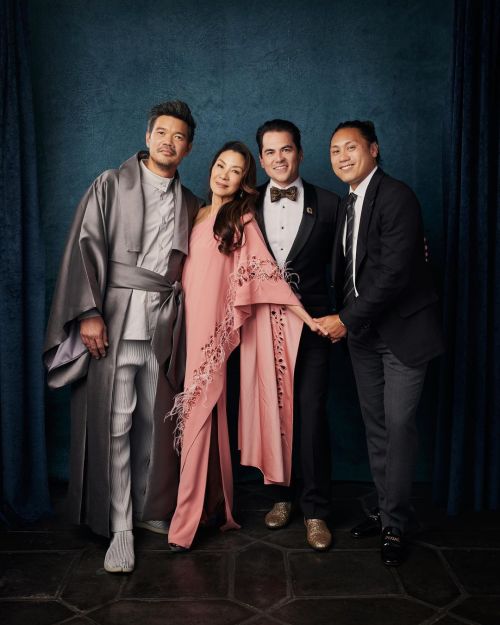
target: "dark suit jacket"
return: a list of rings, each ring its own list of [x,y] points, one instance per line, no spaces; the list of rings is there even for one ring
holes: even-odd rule
[[[419,366],[443,352],[443,344],[438,297],[424,252],[424,232],[420,206],[414,193],[407,185],[386,175],[379,167],[370,181],[363,204],[357,243],[355,283],[359,296],[351,304],[340,310],[340,317],[351,334],[360,336],[370,325],[374,327],[396,357],[408,366]],[[332,259],[332,274],[338,302],[342,302],[345,264],[343,245],[343,235],[346,212],[346,197],[341,203]]]
[[[298,293],[305,308],[313,316],[320,316],[328,313],[331,308],[329,290],[326,269],[331,260],[332,247],[336,226],[340,200],[339,195],[312,185],[303,180],[304,192],[304,201],[303,214],[297,235],[287,258],[287,270],[298,275]],[[263,215],[263,203],[268,183],[258,188],[259,198],[256,209],[256,218],[264,236],[268,247],[272,253],[267,237]]]

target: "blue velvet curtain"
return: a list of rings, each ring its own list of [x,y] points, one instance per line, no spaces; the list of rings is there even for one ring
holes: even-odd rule
[[[500,501],[500,305],[499,258],[500,254],[499,167],[499,59],[500,3],[496,0],[457,0],[455,4],[454,47],[451,65],[451,91],[444,146],[445,252],[444,320],[447,337],[447,349],[442,372],[435,466],[434,489],[436,500],[446,504],[451,515],[466,507],[481,509],[498,509]]]
[[[1,125],[0,170],[1,225],[0,268],[2,289],[0,299],[0,426],[1,504],[0,515],[4,521],[35,520],[50,511],[47,474],[44,420],[44,378],[41,363],[41,356],[44,327],[44,261],[37,196],[36,154],[30,72],[28,60],[26,4],[17,0],[0,0],[0,105]]]

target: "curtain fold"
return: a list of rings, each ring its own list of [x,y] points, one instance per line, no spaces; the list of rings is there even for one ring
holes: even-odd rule
[[[16,520],[33,521],[50,512],[46,456],[44,417],[44,377],[41,361],[41,356],[44,328],[44,260],[37,195],[36,148],[30,73],[28,54],[26,1],[0,0],[0,108],[1,120],[0,173],[1,223],[0,268],[2,289],[0,299],[0,444],[1,481],[0,486],[1,506],[0,513],[3,519],[11,522]]]
[[[437,501],[446,505],[451,515],[466,507],[472,507],[476,510],[500,508],[500,298],[499,273],[500,218],[499,203],[499,72],[500,3],[496,0],[456,0],[450,80],[450,98],[445,128],[444,163],[444,217],[445,255],[444,319],[447,342],[441,377],[434,477],[434,494]]]

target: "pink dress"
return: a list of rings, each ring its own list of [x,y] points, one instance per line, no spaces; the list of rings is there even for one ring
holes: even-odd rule
[[[285,306],[300,304],[268,250],[257,225],[253,219],[245,226],[244,245],[228,256],[219,252],[218,244],[213,235],[214,216],[202,221],[193,228],[182,279],[185,296],[185,311],[187,346],[186,374],[183,393],[177,396],[170,417],[177,420],[177,445],[181,451],[180,478],[176,510],[170,524],[168,541],[189,549],[199,525],[223,502],[226,522],[221,529],[239,528],[232,515],[233,485],[226,412],[226,362],[232,350],[240,343],[241,365],[239,423],[238,439],[242,464],[258,467],[262,472],[266,483],[289,484],[291,471],[293,400],[293,372],[303,322]],[[213,487],[214,479],[220,486],[218,494]]]

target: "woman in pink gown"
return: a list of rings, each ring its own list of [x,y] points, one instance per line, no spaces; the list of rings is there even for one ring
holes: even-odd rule
[[[221,529],[239,528],[232,515],[233,485],[226,412],[226,363],[231,352],[239,343],[241,351],[240,407],[238,440],[242,464],[257,466],[262,472],[266,483],[288,484],[290,479],[292,442],[293,372],[303,321],[318,333],[323,332],[303,309],[268,250],[253,216],[255,198],[256,168],[254,159],[247,147],[238,141],[224,144],[214,158],[210,173],[211,205],[200,210],[191,235],[189,253],[183,272],[187,350],[184,392],[178,395],[169,417],[177,420],[177,445],[181,455],[179,488],[176,509],[170,525],[168,538],[171,550],[182,551],[190,548],[199,524],[223,507],[225,522]]]

